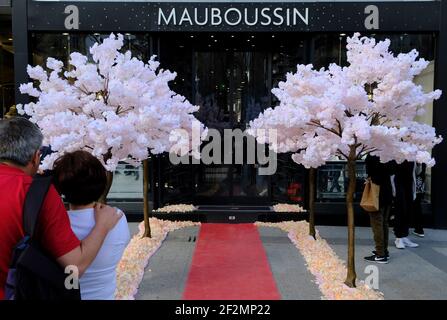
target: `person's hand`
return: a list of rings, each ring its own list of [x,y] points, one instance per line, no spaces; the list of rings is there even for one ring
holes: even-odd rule
[[[109,231],[114,228],[114,227],[122,217],[123,213],[118,211],[117,209],[111,207],[104,204],[97,203],[96,205],[95,203],[95,219],[96,225],[104,228],[108,231]]]

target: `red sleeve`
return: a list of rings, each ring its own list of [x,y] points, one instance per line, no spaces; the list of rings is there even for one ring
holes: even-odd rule
[[[42,245],[54,258],[58,258],[68,253],[80,245],[80,241],[72,231],[68,215],[61,198],[57,192],[53,185],[51,185],[44,201],[40,215],[38,226],[38,236],[41,240]]]

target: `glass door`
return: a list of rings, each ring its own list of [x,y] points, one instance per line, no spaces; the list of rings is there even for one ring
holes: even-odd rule
[[[267,203],[269,199],[269,177],[257,174],[259,167],[253,154],[247,154],[247,138],[243,138],[243,148],[237,148],[234,139],[231,148],[224,145],[224,135],[232,133],[227,129],[234,130],[232,134],[244,132],[250,120],[254,119],[262,110],[270,105],[270,98],[269,54],[265,52],[251,51],[223,50],[219,51],[198,51],[194,52],[195,68],[195,76],[194,91],[195,103],[202,106],[197,117],[210,128],[217,130],[220,134],[221,139],[221,164],[201,165],[196,174],[196,184],[198,188],[196,194],[197,202],[205,204],[240,204]],[[231,163],[224,163],[224,159],[232,159]]]

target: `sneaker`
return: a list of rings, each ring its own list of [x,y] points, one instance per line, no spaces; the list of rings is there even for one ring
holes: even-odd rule
[[[401,249],[405,249],[405,246],[406,248],[404,241],[403,243],[403,238],[396,238],[395,243],[396,248]]]
[[[425,235],[424,231],[422,230],[416,230],[416,229],[412,231],[413,234],[419,237],[423,238]]]
[[[366,257],[364,257],[364,260],[371,262],[375,262],[381,264],[387,264],[389,261],[388,257],[384,256],[379,256],[374,254],[374,255]]]
[[[406,247],[415,248],[419,246],[419,245],[413,242],[406,237],[402,238],[402,240],[404,244]]]
[[[385,256],[389,259],[390,258],[389,253],[387,250],[385,253]],[[372,253],[375,255],[377,255],[377,251],[373,250]]]

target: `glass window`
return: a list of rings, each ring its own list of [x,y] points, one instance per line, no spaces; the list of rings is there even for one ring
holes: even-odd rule
[[[105,34],[93,33],[95,34],[75,33],[44,33],[36,32],[31,34],[33,46],[32,55],[33,53],[33,65],[44,65],[48,56],[63,61],[66,66],[68,64],[69,56],[72,52],[79,52],[87,56],[91,59],[89,49],[95,42],[100,42],[105,38],[109,37],[109,33]],[[123,52],[131,50],[133,56],[146,61],[149,59],[149,53],[148,36],[145,34],[132,34],[126,33],[124,36],[124,44],[121,51]]]
[[[123,163],[120,163],[114,173],[113,183],[108,195],[108,200],[139,200],[143,198],[143,171],[142,166],[136,167]]]
[[[343,202],[346,200],[346,192],[348,187],[349,181],[346,165],[346,161],[331,161],[317,169],[317,192],[316,197],[318,201],[327,202],[335,201],[336,202],[340,201]],[[363,161],[357,161],[356,168],[356,187],[354,197],[354,201],[360,201],[363,190],[364,182],[367,177],[365,165]]]
[[[287,73],[296,71],[296,65],[311,63],[317,68],[326,67],[331,63],[346,65],[346,37],[351,34],[335,33],[253,33],[238,32],[234,33],[145,33],[125,34],[123,51],[131,50],[133,55],[147,61],[151,54],[157,54],[162,68],[177,72],[177,78],[170,83],[172,89],[201,107],[197,117],[211,128],[245,128],[246,124],[266,108],[279,104],[270,90],[284,80]],[[234,198],[253,197],[260,199],[268,199],[274,202],[303,202],[305,185],[305,170],[293,162],[288,154],[278,155],[278,171],[273,177],[267,178],[259,176],[255,165],[214,166],[194,165],[174,166],[164,159],[158,169],[161,173],[160,188],[164,190],[163,201],[174,202],[187,202],[193,198],[193,192],[197,197],[226,196]],[[32,36],[33,64],[43,65],[49,56],[59,59],[66,63],[71,52],[77,51],[89,55],[88,49],[92,44],[105,38],[110,34],[64,33],[46,33],[34,32]],[[428,69],[414,79],[427,91],[433,90],[436,36],[430,33],[414,34],[369,34],[379,40],[390,37],[392,51],[396,53],[409,51],[415,47],[421,56],[431,62]],[[317,200],[322,201],[344,201],[347,179],[344,161],[331,161],[317,171]],[[131,199],[142,198],[142,169],[119,164],[109,197],[115,199]],[[13,54],[7,51],[5,36],[0,33],[0,66],[10,66],[10,72],[1,73],[2,114],[8,103],[7,87],[5,77],[12,79]],[[361,192],[365,174],[363,162],[358,162],[358,192]],[[428,105],[426,114],[418,118],[421,122],[432,124],[432,106]],[[426,199],[430,194],[430,170],[428,170]],[[9,89],[9,96],[13,98],[13,89]]]
[[[0,14],[0,89],[0,119],[9,111],[11,106],[13,106],[15,102],[14,93],[14,56],[13,41],[11,27],[11,18],[10,14]]]

